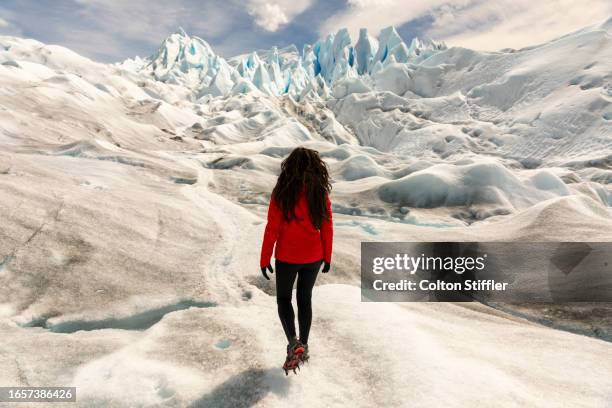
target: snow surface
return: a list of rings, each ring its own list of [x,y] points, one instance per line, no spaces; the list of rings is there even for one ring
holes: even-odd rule
[[[612,400],[612,343],[545,327],[480,304],[379,304],[359,302],[359,246],[361,241],[470,241],[612,241],[612,155],[612,42],[609,21],[530,49],[485,53],[415,39],[408,47],[391,27],[375,39],[363,30],[355,45],[343,30],[299,51],[294,47],[257,52],[224,60],[203,40],[180,31],[168,37],[154,56],[113,65],[98,64],[67,49],[13,37],[0,37],[0,328],[3,342],[0,379],[3,384],[78,386],[78,406],[373,406],[607,406]],[[262,279],[257,263],[269,196],[283,158],[298,144],[318,149],[330,167],[334,185],[332,197],[336,231],[332,272],[319,278],[314,293],[315,314],[311,340],[312,362],[297,376],[285,377],[281,369],[285,344],[277,318],[273,284]]]

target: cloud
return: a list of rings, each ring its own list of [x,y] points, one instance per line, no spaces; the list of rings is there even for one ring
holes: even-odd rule
[[[0,35],[23,36],[23,32],[21,28],[13,22],[18,21],[15,13],[10,10],[5,8],[3,4],[0,4]]]
[[[179,25],[184,25],[193,30],[197,30],[202,36],[216,36],[226,31],[231,25],[233,15],[237,8],[230,2],[215,0],[202,3],[195,0],[177,0],[170,2],[162,2],[146,0],[75,0],[81,7],[79,13],[81,17],[96,24],[98,29],[105,32],[112,33],[128,39],[157,43],[168,34],[175,31]]]
[[[190,34],[202,37],[221,55],[230,56],[276,45],[283,46],[295,43],[300,47],[305,42],[311,42],[343,27],[348,27],[353,38],[357,38],[358,29],[366,26],[375,36],[384,26],[395,25],[408,37],[415,34],[444,40],[451,45],[460,45],[478,49],[492,50],[508,47],[516,48],[542,42],[605,19],[612,14],[612,3],[608,0],[590,0],[587,8],[583,3],[567,0],[274,0],[0,0],[0,33],[38,39],[43,42],[63,45],[87,57],[107,62],[119,60],[136,55],[147,56],[154,52],[164,38],[181,26]]]
[[[449,45],[459,45],[470,48],[485,50],[497,50],[503,48],[519,48],[542,43],[590,25],[599,23],[612,14],[612,3],[607,0],[591,0],[587,8],[583,3],[570,0],[549,0],[543,1],[521,0],[497,1],[472,4],[462,8],[454,8],[440,9],[433,12],[434,22],[427,34],[432,37],[444,39]]]
[[[246,27],[251,26],[251,20],[240,0],[177,0],[171,1],[134,0],[3,0],[0,4],[0,17],[13,23],[9,28],[0,28],[0,33],[5,33],[38,39],[43,42],[63,45],[83,55],[100,61],[111,62],[138,55],[144,56],[152,54],[162,40],[181,26],[190,34],[199,36],[212,43],[232,40],[239,45],[242,39],[237,34]]]
[[[278,4],[266,3],[249,6],[249,14],[255,18],[255,23],[266,30],[272,32],[278,30],[279,27],[288,23],[290,21],[282,9]]]
[[[347,0],[347,8],[329,17],[321,26],[319,31],[322,36],[347,26],[352,36],[357,34],[359,28],[366,27],[374,34],[386,26],[393,25],[397,27],[414,22],[425,17],[430,18],[432,22],[420,35],[444,40],[451,45],[459,45],[471,48],[486,50],[496,50],[507,47],[518,48],[547,41],[589,25],[599,23],[612,14],[612,3],[608,0],[591,0],[587,8],[583,3],[570,0],[429,0],[414,0],[409,3],[401,0]]]
[[[287,24],[311,5],[311,0],[298,1],[294,1],[279,0],[275,1],[259,0],[249,0],[247,8],[249,15],[253,16],[255,24],[267,31],[271,32],[275,32],[281,27]]]
[[[182,26],[189,35],[196,35],[207,40],[220,55],[229,56],[280,43],[286,45],[295,38],[300,38],[307,29],[315,37],[312,24],[306,28],[296,23],[296,33],[291,31],[293,20],[317,1],[315,0],[166,0],[0,0],[0,18],[12,24],[5,29],[0,22],[0,33],[35,38],[43,42],[63,45],[83,55],[100,61],[111,62],[138,55],[145,56],[152,54],[162,40]]]
[[[433,9],[449,2],[446,0],[413,0],[409,2],[398,0],[347,0],[347,8],[328,17],[319,28],[319,33],[323,36],[336,31],[341,28],[347,28],[352,37],[355,39],[360,28],[367,28],[371,33],[376,35],[381,29],[391,25],[398,26],[427,14]]]

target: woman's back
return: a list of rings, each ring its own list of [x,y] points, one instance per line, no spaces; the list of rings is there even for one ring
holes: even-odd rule
[[[275,258],[281,261],[291,263],[309,263],[321,260],[331,263],[331,255],[333,231],[332,222],[331,203],[326,193],[325,197],[327,212],[327,217],[323,219],[320,230],[315,227],[311,218],[306,194],[302,192],[299,197],[294,208],[294,216],[286,220],[275,199],[271,198],[268,214],[268,222],[264,236],[261,257],[261,267],[269,265],[275,241],[276,245]]]

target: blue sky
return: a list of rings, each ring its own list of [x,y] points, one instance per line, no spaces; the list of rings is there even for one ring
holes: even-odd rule
[[[337,0],[123,0],[0,0],[0,35],[14,35],[65,46],[83,55],[99,61],[113,62],[137,55],[147,56],[153,53],[165,37],[181,26],[190,34],[202,37],[220,54],[227,57],[257,49],[296,44],[299,48],[343,27],[347,27],[354,39],[360,27],[366,27],[375,37],[383,27],[394,25],[407,42],[415,35],[447,41],[448,45],[459,45],[482,50],[493,50],[510,47],[517,48],[542,42],[589,25],[600,23],[612,15],[612,3],[608,0],[592,0],[581,2],[569,0]]]

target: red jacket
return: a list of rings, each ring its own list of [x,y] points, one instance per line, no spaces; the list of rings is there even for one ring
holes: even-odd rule
[[[328,219],[324,219],[320,230],[316,229],[311,220],[308,204],[305,194],[301,194],[295,209],[295,217],[289,221],[285,220],[281,210],[274,199],[270,201],[267,224],[265,230],[261,253],[260,265],[262,268],[270,264],[273,249],[276,242],[275,259],[288,263],[303,264],[315,262],[322,259],[326,262],[331,262],[333,231],[331,205],[329,198],[325,196],[328,215]]]

